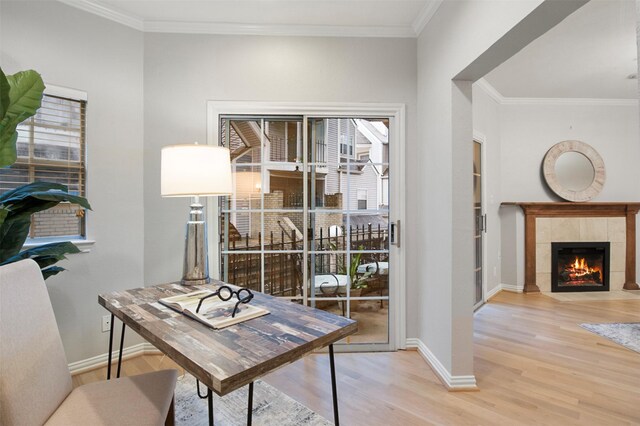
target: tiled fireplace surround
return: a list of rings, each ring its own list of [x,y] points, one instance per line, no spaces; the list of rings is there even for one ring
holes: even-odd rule
[[[517,205],[525,212],[525,246],[524,250],[525,260],[525,277],[524,292],[551,291],[551,242],[611,242],[610,263],[610,290],[637,289],[636,278],[636,216],[640,207],[640,203],[503,203],[503,205]]]
[[[625,282],[626,228],[625,218],[621,217],[555,218],[549,218],[537,217],[536,222],[536,284],[541,292],[551,292],[551,242],[610,242],[610,273],[609,278],[610,290],[622,290]]]

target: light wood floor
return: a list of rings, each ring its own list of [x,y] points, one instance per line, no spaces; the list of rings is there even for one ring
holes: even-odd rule
[[[593,302],[560,302],[540,294],[526,295],[501,292],[475,314],[475,370],[480,392],[447,392],[419,355],[413,351],[401,351],[394,353],[337,354],[338,388],[342,423],[346,425],[512,425],[523,424],[566,425],[619,425],[640,424],[640,355],[579,327],[583,322],[640,322],[640,300],[616,300]],[[267,376],[265,380],[327,418],[332,419],[329,367],[327,355],[319,354],[310,356]],[[135,358],[124,363],[124,372],[128,375],[172,366],[172,362],[156,355]],[[80,384],[104,378],[104,369],[74,376],[74,384]]]

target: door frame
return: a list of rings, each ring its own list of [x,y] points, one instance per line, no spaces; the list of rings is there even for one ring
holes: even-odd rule
[[[401,224],[396,231],[400,234],[397,239],[400,243],[399,247],[390,245],[389,250],[395,254],[390,256],[391,278],[394,285],[390,287],[389,332],[390,336],[388,350],[406,349],[406,317],[407,313],[406,294],[406,278],[404,247],[405,235],[404,227],[406,223],[405,210],[405,163],[406,109],[405,104],[395,103],[337,103],[315,102],[263,102],[221,101],[209,100],[207,104],[207,145],[218,145],[220,115],[294,115],[324,118],[355,117],[370,118],[377,117],[390,119],[389,132],[390,140],[397,141],[390,145],[390,165],[392,172],[389,191],[390,203],[394,210],[389,212],[389,221]],[[207,197],[206,201],[208,226],[207,235],[209,242],[217,241],[218,217],[218,205],[216,197]],[[211,276],[215,278],[219,277],[218,244],[211,244],[209,254]],[[367,345],[351,345],[361,347],[366,350]]]
[[[472,143],[479,143],[481,146],[481,168],[480,172],[481,180],[481,196],[482,214],[487,216],[487,221],[488,223],[488,218],[486,206],[486,188],[487,184],[486,169],[486,136],[483,134],[474,130]],[[482,300],[476,304],[474,302],[474,311],[486,303],[487,285],[487,255],[486,257],[487,249],[487,232],[483,230],[482,243]]]

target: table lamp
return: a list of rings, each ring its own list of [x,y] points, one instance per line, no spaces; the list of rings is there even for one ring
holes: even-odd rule
[[[190,215],[186,229],[182,285],[196,285],[209,283],[206,225],[203,210],[203,206],[200,202],[200,196],[215,196],[228,195],[232,193],[232,181],[229,150],[223,147],[207,145],[194,144],[172,145],[163,147],[161,153],[161,196],[166,197],[193,197],[193,201],[190,207]]]

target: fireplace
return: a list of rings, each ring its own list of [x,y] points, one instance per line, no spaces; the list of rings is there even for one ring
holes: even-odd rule
[[[599,291],[609,291],[609,276],[610,242],[552,242],[552,261],[551,292]]]

